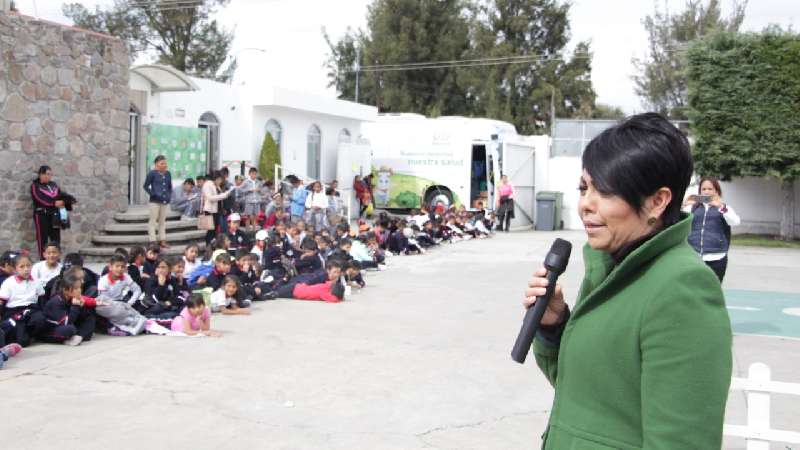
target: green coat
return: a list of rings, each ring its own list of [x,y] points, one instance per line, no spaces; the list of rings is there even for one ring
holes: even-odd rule
[[[537,363],[555,389],[555,397],[543,448],[556,450],[659,449],[670,450],[717,449],[721,447],[723,421],[732,368],[732,334],[723,294],[718,280],[687,242],[692,220],[689,216],[658,234],[631,253],[616,268],[609,254],[584,247],[585,275],[574,309],[557,348],[537,337],[532,346]]]

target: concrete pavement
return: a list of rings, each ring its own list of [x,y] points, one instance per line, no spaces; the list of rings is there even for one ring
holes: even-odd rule
[[[36,344],[0,370],[0,440],[4,448],[49,449],[53,447],[91,449],[175,448],[332,449],[537,449],[554,393],[531,359],[522,367],[510,360],[509,353],[522,318],[521,295],[530,272],[539,265],[555,236],[565,237],[578,246],[585,240],[580,232],[520,232],[447,246],[422,256],[393,257],[388,271],[368,274],[368,287],[341,305],[284,300],[257,304],[251,317],[213,317],[213,327],[226,333],[221,339],[146,336],[123,338],[101,336],[77,348]],[[726,288],[754,291],[800,292],[799,250],[733,249]],[[776,380],[800,383],[797,373],[800,340],[739,336],[735,338],[735,373],[743,375],[752,361],[767,362]],[[799,431],[800,416],[789,398],[774,401],[773,422],[776,426]],[[583,271],[579,250],[575,251],[563,281],[570,299],[574,296]],[[743,395],[733,395],[730,403],[728,423],[745,423]],[[726,448],[745,448],[739,440],[726,440]]]

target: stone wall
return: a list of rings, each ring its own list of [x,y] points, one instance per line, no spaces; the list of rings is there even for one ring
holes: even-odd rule
[[[66,251],[75,251],[89,243],[91,233],[102,228],[115,212],[127,209],[127,186],[129,173],[128,126],[129,99],[128,94],[129,55],[123,42],[115,38],[14,14],[0,14],[0,251],[25,245],[35,249],[30,185],[40,164],[52,166],[54,181],[78,199],[78,204],[71,217],[72,229],[62,231],[62,245]]]

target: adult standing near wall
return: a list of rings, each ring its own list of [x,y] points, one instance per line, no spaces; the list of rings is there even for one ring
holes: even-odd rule
[[[681,211],[682,200],[690,180],[693,166],[687,138],[661,115],[650,113],[633,116],[593,138],[584,151],[578,210],[589,239],[582,252],[586,273],[571,314],[564,300],[562,286],[557,283],[532,346],[536,361],[556,391],[544,440],[543,449],[720,449],[722,442],[723,421],[732,371],[732,331],[721,286],[711,270],[704,265],[687,242],[693,218]],[[532,305],[549,284],[542,267],[529,282],[524,306]]]
[[[34,224],[37,243],[40,258],[44,259],[44,250],[48,242],[53,242],[60,245],[61,239],[61,229],[68,226],[67,211],[72,211],[72,204],[76,202],[74,198],[60,189],[58,185],[52,180],[52,169],[45,165],[39,168],[37,176],[31,184],[31,191],[34,213]]]
[[[507,175],[501,175],[501,185],[499,189],[499,197],[497,201],[497,212],[498,222],[497,229],[500,231],[510,232],[510,221],[515,217],[514,208],[514,187],[510,182]]]
[[[224,175],[222,171],[218,171],[208,175],[207,180],[203,185],[201,193],[201,202],[202,214],[207,215],[212,215],[215,227],[213,230],[208,230],[206,236],[206,244],[210,244],[216,235],[218,229],[223,233],[222,223],[226,221],[221,206],[221,202],[230,196],[234,189],[223,191]]]
[[[144,190],[149,196],[149,207],[148,236],[151,243],[157,242],[156,229],[156,225],[158,225],[158,237],[160,237],[160,246],[163,248],[169,248],[166,238],[166,218],[172,194],[172,184],[171,175],[168,170],[167,160],[164,155],[158,155],[154,161],[154,169],[150,171],[146,177],[144,184]]]
[[[684,205],[693,214],[692,229],[688,239],[689,243],[701,256],[703,260],[715,273],[721,283],[725,276],[728,260],[728,252],[731,235],[731,227],[741,224],[740,218],[731,207],[722,201],[719,181],[713,177],[703,177],[700,182],[697,195],[690,195]]]

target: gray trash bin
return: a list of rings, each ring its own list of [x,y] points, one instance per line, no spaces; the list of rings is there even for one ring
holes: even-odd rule
[[[552,231],[563,228],[563,224],[561,218],[561,211],[562,207],[563,193],[551,191],[542,191],[536,194],[536,213],[535,230],[548,231]]]

